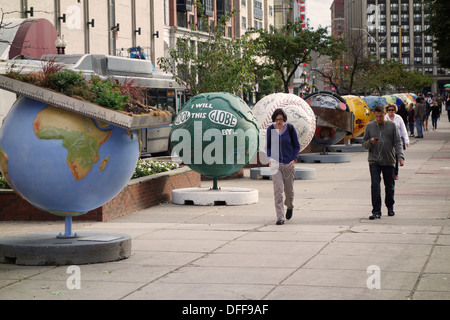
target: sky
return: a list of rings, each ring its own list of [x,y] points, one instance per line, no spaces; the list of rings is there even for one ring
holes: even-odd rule
[[[315,31],[319,26],[325,27],[329,26],[328,27],[329,32],[331,28],[331,12],[330,8],[334,0],[306,0],[306,18],[308,18],[311,20],[309,22],[311,27],[313,27]]]

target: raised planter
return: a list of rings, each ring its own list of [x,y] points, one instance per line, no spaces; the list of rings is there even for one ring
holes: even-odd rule
[[[185,166],[170,171],[136,179],[130,180],[123,190],[113,199],[104,205],[81,216],[72,218],[76,220],[101,221],[109,221],[128,214],[172,200],[172,190],[183,188],[200,187],[201,183],[200,174]],[[48,221],[63,220],[63,217],[59,217],[40,210],[34,207],[11,190],[0,190],[0,221]]]

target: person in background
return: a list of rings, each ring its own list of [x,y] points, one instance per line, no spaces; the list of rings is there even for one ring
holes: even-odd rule
[[[439,106],[437,101],[434,101],[431,108],[431,112],[432,126],[433,131],[435,131],[437,128],[437,122],[440,117],[441,109]]]
[[[414,108],[415,117],[417,134],[415,137],[418,138],[423,138],[423,126],[422,128],[423,122],[423,118],[425,113],[425,109],[424,98],[419,96],[416,100],[416,104]]]
[[[427,96],[424,99],[425,108],[425,112],[423,116],[423,123],[422,123],[424,132],[425,131],[428,131],[428,123],[429,117],[431,113],[431,106],[433,102],[433,97],[430,91]]]
[[[448,120],[450,123],[450,94],[447,98],[446,103],[446,109],[448,116]]]
[[[393,121],[395,124],[399,133],[400,137],[402,141],[403,150],[405,150],[407,146],[408,148],[409,146],[409,139],[405,125],[402,118],[397,113],[396,115],[397,107],[395,104],[389,104],[385,106],[385,109],[387,113],[385,117],[387,121]],[[397,157],[396,159],[395,171],[394,176],[395,180],[398,180],[399,166],[399,162]]]
[[[404,103],[401,103],[401,104],[398,108],[397,114],[403,119],[405,127],[407,127],[408,122],[407,121],[408,112]]]
[[[375,120],[370,122],[366,127],[362,144],[363,148],[368,149],[368,158],[371,180],[371,189],[372,215],[368,218],[372,220],[381,218],[381,174],[383,177],[385,188],[385,204],[388,210],[388,216],[394,216],[394,202],[395,185],[394,174],[396,157],[398,157],[400,166],[404,166],[404,158],[400,136],[396,126],[393,121],[387,121],[385,117],[385,110],[383,106],[375,106],[374,111]]]
[[[295,169],[295,165],[300,149],[300,145],[296,129],[292,124],[287,123],[287,116],[282,108],[277,108],[272,115],[272,120],[274,123],[267,128],[266,137],[266,153],[269,159],[269,164],[271,169],[274,192],[274,198],[277,220],[276,225],[284,225],[284,216],[287,220],[291,219],[293,212]],[[286,197],[283,205],[283,189]],[[287,208],[285,217],[284,213],[284,204]]]
[[[414,107],[413,103],[410,103],[408,109],[408,121],[410,132],[410,137],[414,137],[414,128],[415,122]]]

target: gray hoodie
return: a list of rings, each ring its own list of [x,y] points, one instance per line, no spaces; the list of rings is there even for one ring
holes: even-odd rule
[[[368,159],[369,163],[377,163],[383,166],[395,166],[396,162],[396,154],[399,159],[404,159],[402,148],[402,143],[398,131],[394,122],[388,121],[379,125],[375,121],[371,121],[366,127],[362,145],[364,148],[369,150],[368,155]],[[378,144],[373,144],[369,141],[372,137],[380,139],[379,140]]]

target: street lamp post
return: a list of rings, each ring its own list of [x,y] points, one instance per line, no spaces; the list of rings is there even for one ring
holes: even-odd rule
[[[63,35],[63,38],[58,37],[55,42],[55,45],[57,49],[57,54],[65,54],[65,51],[66,43]]]

